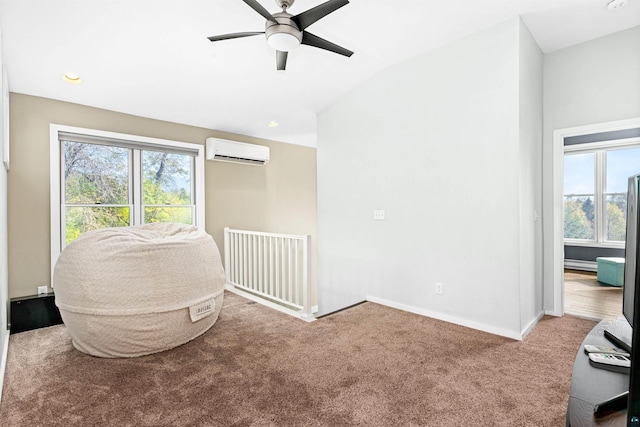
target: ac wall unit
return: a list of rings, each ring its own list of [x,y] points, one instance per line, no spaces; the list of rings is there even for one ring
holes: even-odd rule
[[[269,147],[220,139],[214,138],[206,138],[206,160],[213,160],[259,165],[265,165],[269,160]]]

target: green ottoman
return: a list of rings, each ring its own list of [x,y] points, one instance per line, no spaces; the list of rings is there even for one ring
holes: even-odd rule
[[[602,283],[614,286],[623,286],[624,280],[624,269],[625,259],[616,257],[596,257],[597,265],[597,280]]]

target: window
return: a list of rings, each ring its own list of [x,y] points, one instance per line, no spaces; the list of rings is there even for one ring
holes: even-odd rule
[[[62,152],[61,189],[64,195],[61,216],[64,225],[61,229],[63,242],[66,245],[86,231],[107,227],[131,225],[135,222],[131,219],[133,199],[130,189],[131,173],[131,150],[126,148],[61,140]]]
[[[608,246],[623,246],[626,232],[626,213],[627,183],[628,177],[640,173],[640,144],[630,145],[617,145],[598,143],[577,145],[565,147],[564,166],[564,237],[566,243]]]
[[[176,222],[204,226],[204,159],[203,146],[179,142],[51,125],[51,201],[52,273],[59,254],[65,246],[86,231],[107,227],[135,225],[154,222]]]
[[[572,239],[593,240],[595,235],[595,157],[593,152],[583,154],[566,154],[564,158],[564,202],[565,218],[564,237]]]

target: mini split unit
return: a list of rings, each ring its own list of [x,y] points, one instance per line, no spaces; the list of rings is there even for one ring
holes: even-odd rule
[[[206,159],[211,160],[231,162],[258,165],[265,165],[269,160],[269,147],[214,138],[206,138]]]

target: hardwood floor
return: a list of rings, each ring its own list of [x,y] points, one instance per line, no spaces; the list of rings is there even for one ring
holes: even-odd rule
[[[600,284],[597,280],[597,274],[594,272],[578,271],[565,269],[564,276],[565,281],[564,286],[564,307],[565,313],[592,319],[615,319],[622,316],[622,287],[616,287]]]

